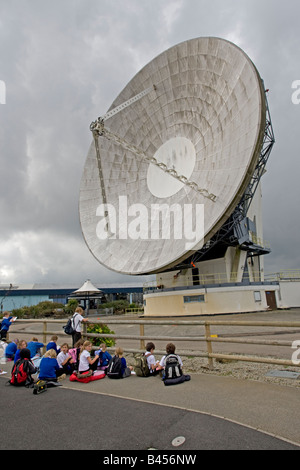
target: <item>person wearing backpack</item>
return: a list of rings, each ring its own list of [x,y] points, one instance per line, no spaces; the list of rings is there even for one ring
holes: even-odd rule
[[[115,354],[110,361],[108,366],[107,373],[107,377],[117,379],[129,377],[133,368],[132,366],[127,366],[126,360],[123,356],[124,352],[122,348],[118,347],[117,347],[115,351]]]
[[[73,329],[72,336],[72,347],[74,347],[77,342],[81,339],[81,326],[82,322],[87,322],[89,318],[84,318],[83,315],[83,310],[81,307],[77,307],[72,317],[72,325]]]
[[[35,372],[36,374],[36,369],[30,359],[30,352],[28,348],[23,348],[20,352],[20,357],[14,364],[11,374],[11,378],[9,382],[11,385],[20,386],[25,386],[27,387],[34,383],[32,376]]]
[[[157,375],[162,368],[159,363],[159,361],[156,361],[155,358],[154,354],[155,346],[153,342],[148,342],[146,345],[146,349],[145,356],[147,359],[147,363],[149,370],[150,374],[148,375],[153,376]]]
[[[16,363],[19,358],[20,360],[21,354],[22,349],[27,348],[27,341],[25,340],[20,340],[18,344],[18,348],[14,356],[14,362]]]
[[[166,355],[162,357],[160,363],[160,367],[164,369],[163,376],[162,380],[163,380],[165,385],[173,385],[181,383],[185,381],[190,380],[190,376],[183,374],[182,367],[183,369],[183,364],[181,359],[179,355],[175,354],[176,346],[172,343],[168,343],[166,346]]]

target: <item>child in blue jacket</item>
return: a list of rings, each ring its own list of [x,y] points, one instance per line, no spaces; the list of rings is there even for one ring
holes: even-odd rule
[[[15,321],[16,317],[13,317],[9,315],[9,312],[5,311],[3,315],[3,318],[1,324],[1,329],[0,336],[2,341],[2,339],[6,340],[8,330],[12,323]]]
[[[28,342],[27,347],[30,351],[31,355],[31,359],[32,358],[38,355],[41,356],[40,349],[44,347],[44,344],[38,341],[39,340],[35,337],[34,336],[30,342]]]
[[[47,381],[51,381],[56,382],[58,378],[65,378],[64,370],[60,367],[57,361],[57,355],[54,349],[49,349],[42,358],[40,365],[39,379]]]
[[[103,370],[105,370],[107,367],[112,356],[110,355],[106,349],[107,347],[105,343],[101,343],[103,344],[100,344],[100,349],[96,351],[95,350],[95,355],[99,355],[99,361],[97,365],[97,367]]]

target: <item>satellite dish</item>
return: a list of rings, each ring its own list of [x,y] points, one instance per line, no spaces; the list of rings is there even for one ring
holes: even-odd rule
[[[263,141],[266,119],[265,95],[262,81],[252,61],[239,47],[223,39],[209,37],[189,40],[170,48],[154,59],[135,75],[115,100],[106,114],[92,123],[93,140],[88,153],[81,181],[79,207],[81,228],[88,247],[99,262],[114,271],[134,275],[158,273],[172,268],[201,248],[220,228],[233,212],[249,184],[258,160]]]

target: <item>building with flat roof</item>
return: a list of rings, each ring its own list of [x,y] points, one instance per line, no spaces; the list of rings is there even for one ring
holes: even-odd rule
[[[37,284],[32,284],[6,285],[0,284],[0,307],[2,312],[6,310],[10,311],[14,309],[29,306],[36,305],[40,302],[45,301],[52,301],[66,304],[72,293],[80,287],[75,285]],[[143,299],[143,283],[136,283],[134,284],[96,284],[94,285],[102,291],[102,302],[125,299],[131,303],[133,302],[142,303]]]

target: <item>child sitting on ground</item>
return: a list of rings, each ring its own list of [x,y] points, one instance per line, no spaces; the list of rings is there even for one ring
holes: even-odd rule
[[[69,353],[69,348],[67,343],[63,343],[61,347],[61,350],[57,357],[57,361],[59,365],[59,367],[63,370],[65,374],[69,375],[73,373],[76,362],[74,364],[74,361]]]
[[[96,355],[99,355],[99,361],[97,365],[97,368],[101,369],[99,370],[103,370],[107,369],[110,359],[111,361],[112,356],[108,353],[106,344],[105,343],[101,343],[103,344],[100,344],[100,349],[96,351],[95,352]]]
[[[84,341],[81,337],[75,344],[73,348],[69,349],[68,353],[70,354],[73,360],[74,367],[74,371],[77,370],[78,370],[79,364],[79,360],[80,354],[83,348],[83,345]]]
[[[18,346],[18,348],[14,356],[14,362],[16,363],[17,360],[20,359],[20,353],[23,348],[27,348],[27,341],[23,340],[20,340]]]
[[[153,376],[157,375],[162,368],[159,363],[159,361],[156,361],[155,358],[154,354],[155,346],[153,342],[148,342],[146,345],[146,350],[145,355],[147,359],[147,362],[151,376]]]
[[[38,341],[38,338],[34,337],[33,337],[31,341],[28,342],[27,347],[30,351],[31,355],[31,359],[32,358],[36,356],[41,356],[40,348],[44,348],[44,344],[43,343]]]
[[[17,350],[18,350],[19,339],[16,339],[9,343],[8,343],[5,349],[5,356],[8,361],[12,361],[13,360]]]
[[[133,367],[131,366],[127,366],[126,360],[123,356],[124,352],[122,348],[118,347],[117,347],[115,351],[115,356],[109,361],[107,376],[110,378],[125,378],[130,376],[132,371],[133,371]],[[120,370],[117,365],[119,362],[120,364]],[[117,360],[120,359],[120,361]]]
[[[87,375],[85,374],[92,375],[95,370],[97,369],[97,365],[99,357],[97,353],[93,359],[92,359],[90,353],[92,349],[92,343],[89,341],[85,341],[83,344],[83,349],[80,355],[78,372],[77,376],[80,377],[83,373],[85,377]]]
[[[190,380],[190,375],[184,375],[182,371],[183,364],[181,358],[175,352],[176,346],[172,343],[168,343],[166,346],[166,355],[162,357],[160,363],[160,367],[164,369],[163,376],[163,380],[165,385],[173,385],[181,383],[185,381]]]
[[[32,362],[30,358],[30,349],[23,347],[20,352],[20,357],[14,364],[12,369],[12,373],[11,380],[8,382],[13,385],[23,385],[28,386],[32,385],[34,381],[32,375],[36,373],[36,369]],[[20,366],[23,366],[23,373],[25,374],[21,383],[19,381],[21,377],[17,371]]]
[[[58,345],[57,344],[58,337],[57,335],[53,335],[51,338],[49,343],[47,344],[46,349],[47,351],[51,349],[54,349],[57,355],[60,351],[60,349]]]
[[[57,359],[57,355],[55,349],[49,349],[42,358],[40,363],[40,367],[39,378],[41,380],[56,382],[66,377],[64,371],[59,366]]]

